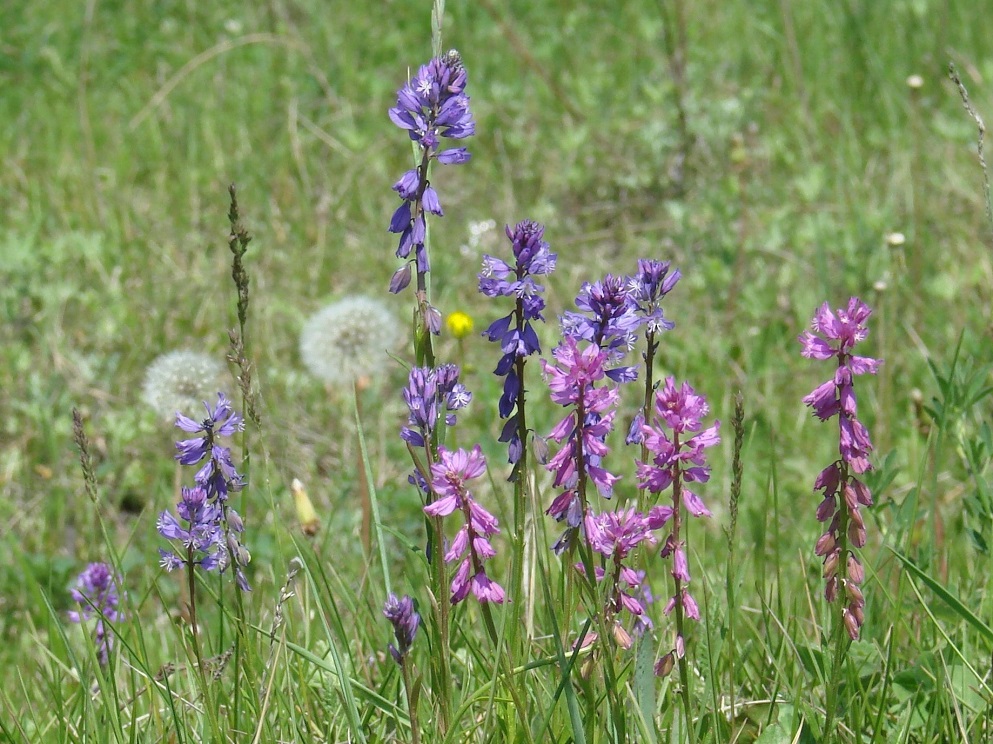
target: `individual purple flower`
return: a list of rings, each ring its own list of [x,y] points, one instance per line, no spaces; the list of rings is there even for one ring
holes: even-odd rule
[[[614,484],[620,479],[601,466],[602,457],[609,451],[604,441],[612,426],[619,394],[615,387],[596,386],[606,378],[607,352],[592,343],[580,352],[576,339],[567,336],[553,351],[554,364],[541,360],[553,402],[571,409],[564,419],[553,428],[548,437],[565,445],[544,466],[554,474],[553,486],[564,489],[545,512],[559,521],[566,521],[567,529],[553,548],[558,552],[565,550],[571,543],[587,512],[585,487],[591,481],[603,497],[611,498]]]
[[[451,604],[457,604],[472,592],[479,602],[503,603],[505,596],[503,588],[485,573],[484,562],[496,554],[489,538],[499,532],[498,520],[474,499],[466,484],[485,473],[485,459],[480,448],[477,444],[470,452],[460,449],[453,452],[442,447],[438,447],[438,460],[432,467],[431,487],[436,498],[422,509],[431,517],[445,517],[459,510],[463,518],[463,523],[444,556],[445,563],[460,562],[451,583]]]
[[[544,226],[534,221],[521,221],[512,232],[508,225],[505,230],[511,242],[515,263],[511,265],[496,257],[483,255],[483,271],[479,274],[479,291],[489,297],[515,297],[515,307],[509,314],[494,321],[482,335],[491,341],[499,343],[503,354],[495,370],[495,374],[504,378],[503,393],[499,402],[499,415],[506,420],[498,441],[509,443],[509,462],[516,464],[521,456],[524,444],[521,440],[522,405],[524,396],[523,377],[526,356],[541,353],[540,344],[531,322],[537,320],[544,321],[542,314],[545,304],[542,294],[545,288],[532,277],[550,274],[554,270],[557,258],[543,239]]]
[[[419,166],[404,173],[393,187],[403,201],[392,216],[389,231],[400,235],[396,256],[405,259],[413,252],[419,278],[430,270],[427,252],[424,245],[426,230],[425,213],[429,212],[442,217],[443,211],[437,193],[430,184],[428,173],[432,160],[444,165],[465,163],[471,158],[465,146],[439,150],[441,138],[460,140],[475,134],[475,124],[469,106],[469,97],[464,93],[468,76],[457,51],[453,50],[421,66],[416,76],[397,90],[397,105],[389,109],[389,115],[394,124],[405,131],[420,149]],[[409,281],[409,269],[400,268],[391,281],[390,290],[398,293]]]
[[[400,598],[390,592],[384,605],[383,614],[393,626],[396,645],[390,643],[388,648],[396,663],[402,666],[405,658],[412,645],[421,621],[420,615],[415,611],[413,600],[407,594]]]
[[[689,618],[699,619],[699,611],[695,601],[686,587],[691,578],[681,533],[683,511],[695,517],[712,516],[702,499],[686,485],[690,483],[704,483],[709,480],[710,470],[706,463],[705,450],[719,443],[719,421],[704,429],[703,420],[709,413],[709,404],[687,382],[677,387],[674,378],[669,377],[655,395],[651,421],[642,426],[642,442],[651,457],[649,461],[637,463],[638,486],[656,495],[672,488],[672,504],[653,506],[645,520],[651,529],[660,529],[671,522],[672,526],[661,550],[662,558],[673,558],[672,573],[676,589],[665,608],[666,614],[677,608]]]
[[[578,340],[588,341],[605,350],[611,364],[617,363],[635,345],[635,333],[641,322],[636,306],[629,295],[628,283],[625,278],[606,275],[603,280],[593,283],[584,283],[576,300],[576,305],[580,312],[566,311],[561,318],[563,335]],[[607,375],[616,382],[631,382],[637,378],[637,369],[631,366],[609,368]]]
[[[100,665],[107,665],[113,645],[113,633],[108,632],[107,623],[118,622],[125,618],[125,613],[121,606],[126,595],[121,577],[106,563],[96,562],[90,564],[78,575],[75,587],[71,589],[70,594],[73,600],[79,604],[79,609],[67,611],[68,620],[75,623],[82,623],[97,617],[93,638]]]
[[[859,587],[864,577],[864,568],[852,547],[861,548],[866,544],[867,535],[860,507],[872,505],[871,491],[857,476],[871,469],[869,454],[873,449],[867,428],[857,419],[857,402],[853,382],[856,375],[876,373],[881,362],[872,358],[854,355],[851,350],[869,334],[865,324],[872,312],[859,298],[851,297],[846,308],[832,311],[826,302],[816,312],[812,322],[812,331],[806,331],[799,336],[803,356],[819,360],[837,359],[837,365],[832,378],[817,387],[802,400],[822,422],[837,415],[839,426],[839,458],[822,470],[815,481],[814,490],[822,492],[822,500],[816,511],[817,521],[830,523],[815,545],[815,553],[824,561],[825,598],[832,603],[844,592],[843,622],[853,641],[859,637],[864,618],[864,598]]]

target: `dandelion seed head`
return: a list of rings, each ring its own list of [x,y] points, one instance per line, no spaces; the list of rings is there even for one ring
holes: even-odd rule
[[[218,390],[224,388],[223,380],[225,369],[221,362],[203,353],[187,350],[179,350],[160,355],[147,367],[141,395],[146,404],[165,420],[173,421],[177,412],[190,415],[202,410],[203,401],[214,399]]]
[[[387,350],[399,341],[400,324],[391,312],[379,301],[363,296],[351,296],[326,306],[311,316],[305,324],[300,336],[299,348],[303,363],[314,376],[330,384],[347,383],[362,377],[375,376],[382,370],[387,357]]]

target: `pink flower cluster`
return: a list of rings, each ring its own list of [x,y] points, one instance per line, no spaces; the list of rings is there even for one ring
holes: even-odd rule
[[[466,598],[470,591],[481,602],[503,603],[505,596],[503,588],[487,576],[483,562],[496,554],[489,538],[499,532],[498,520],[474,500],[465,483],[484,474],[486,465],[480,446],[476,445],[469,453],[462,449],[452,452],[441,446],[438,450],[438,462],[431,467],[431,487],[437,498],[422,509],[430,516],[447,516],[459,510],[465,521],[443,557],[446,563],[460,562],[451,584],[451,603],[456,604]]]

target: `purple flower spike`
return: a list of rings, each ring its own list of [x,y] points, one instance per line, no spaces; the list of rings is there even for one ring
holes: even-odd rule
[[[508,420],[503,428],[499,441],[508,443],[509,462],[516,465],[523,450],[519,428],[524,389],[521,381],[526,356],[541,353],[540,344],[531,322],[544,320],[542,314],[545,304],[541,294],[545,288],[532,277],[550,274],[554,270],[557,258],[543,239],[544,226],[532,221],[522,221],[512,230],[506,227],[506,233],[511,242],[515,262],[513,266],[496,257],[484,254],[482,271],[479,275],[479,291],[489,297],[515,297],[515,308],[511,313],[494,321],[482,335],[492,341],[498,343],[504,353],[497,365],[495,374],[505,378],[503,392],[499,402],[499,416]],[[517,477],[515,469],[510,479]]]
[[[418,274],[423,275],[430,270],[425,241],[425,212],[443,216],[443,210],[437,193],[430,185],[428,173],[432,160],[444,165],[455,165],[468,162],[471,156],[465,147],[448,148],[439,152],[440,138],[459,140],[474,135],[475,125],[469,106],[469,98],[464,92],[467,76],[459,54],[454,50],[421,66],[416,76],[397,91],[397,104],[387,112],[394,124],[405,131],[421,150],[418,167],[405,172],[393,187],[403,201],[390,220],[389,232],[400,235],[396,256],[405,259],[414,251]],[[408,285],[401,273],[391,281],[390,291],[396,293]]]
[[[580,352],[576,339],[566,336],[560,345],[553,350],[554,364],[541,360],[553,402],[572,409],[549,433],[548,438],[565,444],[544,466],[554,474],[553,485],[565,489],[552,503],[546,513],[567,524],[566,532],[554,546],[557,553],[572,545],[574,535],[587,515],[585,484],[592,482],[604,498],[611,498],[614,484],[620,479],[601,467],[602,458],[609,452],[604,440],[613,426],[619,394],[616,388],[600,386],[606,378],[607,352],[594,344],[589,344]]]
[[[168,572],[180,568],[224,571],[233,562],[236,582],[244,592],[251,589],[243,569],[252,558],[239,536],[244,530],[244,524],[236,512],[228,506],[228,494],[243,487],[244,481],[234,465],[230,448],[220,445],[219,438],[232,436],[244,428],[244,422],[223,393],[218,393],[218,401],[214,409],[204,402],[207,416],[200,423],[177,412],[176,426],[186,432],[203,436],[182,440],[176,443],[178,462],[188,466],[200,466],[194,477],[196,484],[195,488],[183,488],[180,501],[176,506],[178,518],[166,510],[161,513],[157,522],[158,532],[167,539],[178,542],[183,548],[177,552],[160,549],[161,564]]]
[[[107,622],[115,623],[125,618],[121,604],[126,595],[121,577],[106,563],[95,562],[90,564],[77,578],[76,585],[70,592],[72,599],[80,605],[79,610],[67,611],[68,620],[75,623],[83,623],[95,617],[97,621],[94,630],[94,644],[100,665],[107,665],[113,645],[113,633],[108,633]]]
[[[470,592],[481,602],[503,603],[505,597],[503,588],[486,575],[484,561],[494,556],[495,552],[489,538],[500,532],[497,519],[476,501],[467,487],[467,482],[481,476],[485,471],[486,463],[480,447],[476,445],[470,452],[460,449],[454,452],[438,447],[438,461],[433,465],[431,487],[437,498],[422,509],[431,517],[446,517],[459,510],[463,519],[463,524],[444,556],[445,563],[460,562],[451,584],[451,604],[456,604],[466,598]]]
[[[699,619],[699,610],[686,586],[691,580],[687,557],[680,533],[683,513],[700,518],[712,515],[701,498],[685,485],[692,482],[705,483],[711,477],[704,451],[720,442],[718,421],[703,429],[703,420],[709,413],[708,402],[687,383],[678,386],[670,376],[655,394],[652,410],[652,420],[642,425],[642,441],[651,456],[649,462],[637,462],[638,486],[656,494],[672,488],[672,504],[653,506],[646,520],[650,529],[661,529],[671,523],[673,527],[664,540],[660,555],[664,558],[673,557],[672,573],[676,589],[665,608],[666,615],[675,608],[691,619]]]
[[[871,469],[869,455],[873,449],[867,428],[857,419],[857,402],[853,384],[855,375],[876,373],[881,361],[852,354],[852,348],[868,336],[866,323],[872,312],[859,298],[851,297],[846,307],[832,311],[826,302],[817,310],[812,321],[812,331],[806,331],[799,336],[803,356],[822,361],[834,358],[838,362],[832,378],[818,386],[802,400],[822,422],[838,416],[840,458],[819,473],[813,488],[822,492],[822,500],[816,511],[818,522],[829,522],[828,530],[819,537],[814,552],[824,559],[825,598],[831,603],[841,594],[847,602],[842,610],[845,625],[851,639],[858,639],[864,619],[864,599],[858,587],[864,577],[864,569],[857,556],[850,548],[864,546],[867,536],[860,507],[873,504],[869,488],[857,476]]]
[[[393,626],[396,645],[389,643],[389,651],[397,664],[403,665],[404,659],[412,646],[421,621],[420,615],[415,611],[413,600],[406,595],[398,599],[395,594],[390,593],[384,606],[383,614]]]

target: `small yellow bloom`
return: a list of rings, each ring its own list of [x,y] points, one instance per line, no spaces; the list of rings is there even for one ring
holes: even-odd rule
[[[320,520],[306,491],[301,481],[297,479],[293,479],[291,486],[291,492],[294,499],[298,520],[300,524],[302,532],[308,536],[314,536],[317,532],[320,526]]]
[[[472,318],[467,314],[461,311],[456,311],[448,315],[446,322],[448,330],[455,338],[460,339],[467,337],[473,330],[474,324]]]

